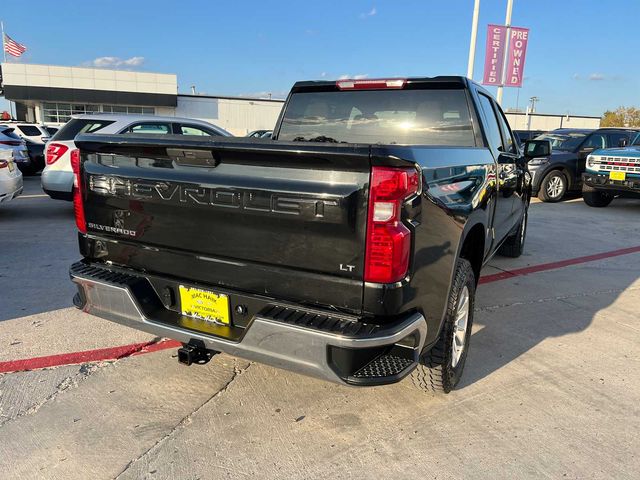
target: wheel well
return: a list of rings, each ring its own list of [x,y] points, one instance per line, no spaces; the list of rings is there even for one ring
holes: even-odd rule
[[[476,283],[478,282],[484,258],[485,246],[485,227],[481,224],[475,224],[465,237],[460,253],[460,257],[464,258],[470,262],[474,272]]]

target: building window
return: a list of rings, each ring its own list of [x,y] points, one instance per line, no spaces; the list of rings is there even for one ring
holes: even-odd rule
[[[155,115],[155,108],[151,107],[112,105],[80,104],[60,103],[43,103],[43,121],[47,123],[65,123],[70,119],[71,115],[77,115],[95,113],[103,113],[138,114],[144,114]]]
[[[155,115],[155,108],[151,107],[130,106],[116,105],[102,105],[102,111],[110,113],[133,114],[146,114]]]

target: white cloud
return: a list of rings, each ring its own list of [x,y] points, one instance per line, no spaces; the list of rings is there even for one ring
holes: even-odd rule
[[[605,75],[604,75],[600,73],[591,73],[588,78],[589,80],[594,81],[600,81],[605,79]]]
[[[321,72],[320,76],[321,78],[325,78],[327,76],[327,72]]]
[[[573,74],[572,78],[575,80],[580,80],[581,78],[581,77],[578,73],[574,73],[576,74]]]
[[[137,67],[141,66],[144,62],[145,58],[141,56],[135,56],[127,59],[123,59],[119,57],[106,56],[104,57],[98,57],[91,61],[85,63],[85,65],[88,65],[100,68],[115,68],[122,67],[126,68]]]
[[[360,18],[364,19],[368,17],[374,16],[378,13],[377,12],[375,5],[369,12],[360,14]]]
[[[370,75],[368,74],[358,74],[353,77],[355,79],[364,79],[368,77]]]

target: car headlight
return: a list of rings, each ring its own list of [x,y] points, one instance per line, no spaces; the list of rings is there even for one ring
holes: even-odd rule
[[[528,164],[531,166],[539,166],[545,164],[547,164],[549,161],[550,160],[546,157],[541,157],[543,158],[535,158],[529,161]]]

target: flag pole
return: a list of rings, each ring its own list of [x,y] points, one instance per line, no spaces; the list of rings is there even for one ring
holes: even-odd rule
[[[473,13],[471,35],[468,61],[467,78],[472,79],[473,75],[475,59],[476,44],[477,34],[478,20],[480,4],[480,0],[475,0]]]
[[[5,41],[4,26],[3,21],[0,21],[0,27],[2,38],[2,45],[4,62],[5,64],[7,60],[6,57]]]

